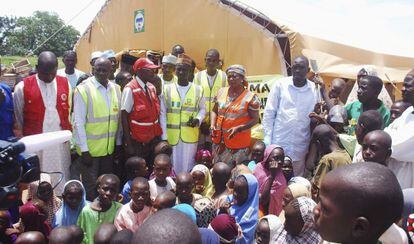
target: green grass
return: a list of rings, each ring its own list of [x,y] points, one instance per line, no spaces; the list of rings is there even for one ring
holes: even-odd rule
[[[24,59],[26,57],[18,56],[2,56],[0,57],[1,61],[1,64],[5,65],[8,67],[14,62],[16,62]],[[29,56],[31,57],[27,57],[27,58],[32,66],[34,68],[37,63],[37,57],[35,56]],[[63,68],[64,66],[63,62],[61,57],[58,58],[59,64],[59,68]]]

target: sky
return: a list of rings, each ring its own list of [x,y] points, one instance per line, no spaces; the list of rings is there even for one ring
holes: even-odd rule
[[[307,34],[350,45],[379,52],[403,56],[414,57],[414,0],[241,0],[249,5],[261,10],[265,13],[269,10],[273,14],[272,18],[277,18],[297,30]],[[28,0],[3,1],[0,7],[0,16],[8,15],[19,16],[29,16],[36,10],[56,12],[64,21],[83,33],[105,2],[104,0]],[[83,10],[73,21],[69,22],[73,17]],[[278,8],[281,11],[273,11]]]

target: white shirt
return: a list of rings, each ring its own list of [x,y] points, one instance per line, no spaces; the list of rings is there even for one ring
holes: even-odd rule
[[[81,151],[84,152],[89,151],[87,143],[86,132],[85,128],[87,111],[87,107],[85,102],[79,92],[75,92],[74,97],[74,127],[75,131],[74,136],[76,145],[80,147]],[[107,108],[111,107],[111,94],[112,96],[111,90],[112,86],[116,86],[116,84],[109,82],[106,88],[97,81],[95,77],[91,77],[83,82],[92,82],[96,88],[101,94],[105,100]],[[116,134],[116,145],[122,145],[122,128],[121,123],[118,123],[118,130]],[[121,98],[118,98],[118,103],[121,104]]]
[[[297,87],[293,85],[292,77],[286,77],[276,81],[269,93],[263,117],[262,124],[264,131],[264,140],[266,144],[276,144],[284,148],[285,154],[290,156],[294,162],[304,160],[308,149],[310,138],[310,120],[309,115],[314,109],[315,104],[317,103],[318,93],[313,82],[308,80],[306,85],[302,87]]]
[[[153,202],[157,196],[161,193],[166,191],[170,191],[171,189],[175,190],[176,186],[175,182],[173,181],[171,177],[166,177],[167,185],[165,186],[158,186],[155,181],[155,178],[149,181],[150,191],[150,197]]]
[[[388,167],[393,171],[397,178],[400,184],[402,189],[414,187],[414,152],[413,148],[414,142],[414,121],[413,106],[411,106],[405,110],[402,115],[386,128],[383,130],[391,136],[392,140],[392,154],[388,164]]]
[[[57,94],[57,88],[56,79],[49,83],[44,83],[46,82],[40,80],[36,74],[36,79],[41,93],[43,102],[45,107],[45,114],[43,124],[43,132],[50,132],[60,130],[60,121],[58,113],[56,108]],[[16,120],[18,128],[21,129],[23,128],[24,118],[24,82],[22,81],[17,84],[15,88],[13,96],[14,110]],[[69,88],[68,105],[71,106],[71,88],[69,83]]]
[[[161,95],[160,104],[160,122],[163,133],[162,138],[162,140],[167,140],[167,124],[165,99],[164,95]],[[206,97],[202,96],[198,103],[198,107],[199,109],[196,118],[198,119],[200,123],[202,122],[205,116],[206,111],[205,106],[205,98]],[[196,84],[190,83],[186,86],[181,86],[177,84],[179,83],[174,83],[177,89],[181,99],[181,104],[183,104],[185,97],[185,96],[191,85],[195,85]]]
[[[133,94],[131,88],[127,87],[126,86],[123,90],[122,95],[121,106],[121,110],[124,110],[129,113],[131,112],[134,104]],[[138,76],[135,77],[138,83],[144,90],[146,89],[146,85]]]
[[[76,86],[77,82],[80,76],[81,76],[85,73],[75,68],[73,74],[66,74],[65,72],[65,68],[64,68],[57,70],[57,75],[64,77],[66,77],[69,81],[70,84],[72,88],[72,91]]]

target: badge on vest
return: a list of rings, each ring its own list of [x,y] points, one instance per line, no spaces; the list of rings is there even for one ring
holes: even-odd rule
[[[182,102],[176,102],[172,101],[171,104],[172,107],[180,107],[181,103]]]
[[[183,104],[186,106],[191,106],[191,99],[187,99],[185,103]]]
[[[61,94],[61,97],[62,101],[66,101],[67,99],[67,95],[65,94]]]

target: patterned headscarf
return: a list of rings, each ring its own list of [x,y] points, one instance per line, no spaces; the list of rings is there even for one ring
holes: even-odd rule
[[[201,164],[196,164],[191,171],[192,174],[195,171],[199,171],[203,173],[204,175],[204,185],[203,183],[204,189],[202,193],[200,193],[200,194],[205,197],[211,198],[214,193],[214,186],[212,182],[212,179],[210,171],[206,166]],[[193,189],[193,193],[195,192]]]
[[[322,239],[318,233],[315,228],[314,219],[313,209],[315,208],[316,204],[313,200],[307,197],[300,197],[296,199],[304,225],[303,225],[302,229],[298,235],[294,236],[290,234],[284,229],[280,234],[275,236],[272,240],[272,242],[279,243],[299,244],[308,243],[320,243]]]
[[[58,211],[62,204],[62,202],[55,194],[54,190],[52,190],[52,195],[48,202],[46,202],[47,207],[48,211],[48,215],[47,222],[51,225],[55,216],[55,213]],[[38,200],[37,193],[38,187],[40,182],[38,181],[34,181],[36,182],[32,182],[29,184],[28,193],[28,198],[32,200]],[[49,183],[51,181],[47,179],[43,181],[45,181]]]

